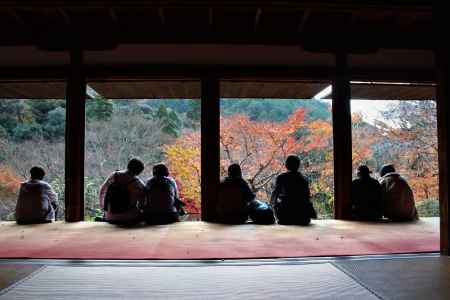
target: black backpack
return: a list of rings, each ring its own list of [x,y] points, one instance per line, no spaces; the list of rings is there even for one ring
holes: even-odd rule
[[[137,178],[133,178],[125,184],[122,184],[117,181],[117,173],[114,173],[114,177],[113,182],[108,186],[107,191],[105,197],[105,211],[108,211],[112,213],[121,213],[126,212],[130,207],[131,198],[130,200],[130,194],[128,190],[128,185],[138,179]]]
[[[248,203],[249,216],[255,224],[259,224],[266,225],[273,224],[275,223],[275,219],[273,210],[271,206],[265,202],[255,199]]]

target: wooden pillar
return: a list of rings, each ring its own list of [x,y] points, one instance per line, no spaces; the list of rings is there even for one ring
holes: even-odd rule
[[[433,18],[434,32],[436,40],[436,50],[435,54],[437,86],[436,100],[437,104],[437,123],[438,145],[439,177],[440,228],[440,251],[442,255],[450,255],[450,219],[449,211],[450,201],[449,192],[450,178],[449,174],[450,160],[450,132],[449,128],[450,122],[450,58],[450,48],[442,37],[445,35],[450,22],[446,15],[446,10],[443,3],[436,1],[433,4]]]
[[[332,103],[333,139],[334,161],[334,215],[336,219],[346,219],[350,218],[350,197],[352,174],[352,149],[351,126],[351,120],[350,101],[351,97],[350,78],[347,63],[347,53],[338,53],[336,56],[336,71],[333,82]]]
[[[215,221],[215,210],[218,194],[218,186],[220,179],[220,90],[220,83],[217,77],[213,76],[209,76],[202,79],[201,88],[202,95],[201,102],[201,204],[202,220],[207,221]]]
[[[66,124],[65,169],[65,204],[66,208],[65,213],[66,221],[71,222],[83,221],[84,217],[84,170],[85,128],[85,110],[86,88],[86,82],[82,66],[83,54],[81,49],[73,49],[70,53],[70,65],[66,91]]]
[[[450,231],[449,212],[450,201],[449,192],[450,178],[449,174],[450,160],[450,131],[449,129],[450,123],[450,61],[449,57],[450,53],[450,48],[442,48],[436,51],[437,73],[437,117],[439,166],[439,189],[440,211],[440,234],[441,254],[446,255],[450,255],[450,240],[449,235]]]

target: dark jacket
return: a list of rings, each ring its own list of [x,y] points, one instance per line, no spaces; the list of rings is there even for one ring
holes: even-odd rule
[[[275,187],[272,193],[271,202],[280,218],[280,211],[292,213],[292,217],[295,218],[300,215],[307,218],[318,218],[310,200],[310,192],[308,182],[300,172],[295,172],[289,171],[279,175],[276,179]]]
[[[360,220],[377,220],[381,219],[382,215],[381,206],[381,187],[377,180],[368,175],[357,179],[353,180],[352,184],[351,195],[351,202],[353,217]]]
[[[227,177],[220,183],[217,203],[216,207],[217,221],[227,223],[245,223],[248,218],[248,203],[254,200],[256,195],[252,192],[246,181],[241,177]]]
[[[251,190],[247,182],[241,177],[226,177],[223,182],[223,183],[228,184],[232,184],[238,186],[242,194],[243,198],[244,201],[248,203],[249,202],[253,200],[256,196]]]

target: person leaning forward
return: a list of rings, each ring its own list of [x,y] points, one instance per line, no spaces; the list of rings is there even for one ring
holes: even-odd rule
[[[144,169],[144,163],[135,157],[128,162],[127,169],[114,172],[105,180],[100,189],[99,201],[100,206],[105,212],[105,221],[115,224],[132,225],[140,222],[141,217],[140,208],[145,200],[145,186],[141,179],[137,177]],[[124,186],[127,192],[126,207],[124,210],[119,212],[114,209],[112,203],[107,203],[106,198],[108,196],[108,191],[112,184],[116,184]],[[121,201],[126,199],[117,199]]]

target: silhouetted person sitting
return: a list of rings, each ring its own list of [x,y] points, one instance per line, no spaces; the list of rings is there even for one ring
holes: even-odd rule
[[[249,217],[248,204],[255,199],[255,195],[251,190],[246,181],[242,177],[242,172],[240,166],[237,164],[231,164],[228,168],[228,176],[219,184],[219,195],[216,210],[217,208],[217,214],[218,222],[232,224],[238,224],[245,223]]]
[[[317,218],[317,216],[313,206],[310,200],[310,192],[307,180],[304,177],[298,170],[300,166],[300,159],[296,156],[291,155],[286,159],[285,166],[288,171],[279,175],[276,179],[275,188],[272,194],[271,201],[275,211],[279,224],[292,225],[290,224],[303,225],[308,225],[312,218]]]
[[[138,159],[134,158],[129,161],[126,170],[116,171],[109,176],[102,185],[100,191],[100,206],[105,212],[105,221],[115,224],[132,225],[140,222],[141,218],[139,206],[140,207],[145,199],[145,187],[143,182],[137,177],[144,169],[144,163]]]
[[[167,224],[179,221],[179,214],[176,205],[179,201],[179,194],[176,182],[173,178],[169,176],[169,169],[163,164],[158,164],[153,167],[153,176],[146,182],[146,193],[147,195],[145,204],[143,208],[144,219],[147,224]]]
[[[21,184],[16,207],[16,220],[18,224],[25,224],[44,223],[51,222],[55,219],[58,206],[58,197],[57,195],[49,184],[43,180],[45,173],[44,169],[35,165],[30,170],[31,179]]]
[[[351,201],[353,217],[358,220],[374,221],[382,219],[381,204],[381,187],[378,181],[370,176],[371,171],[369,169],[366,165],[360,165],[357,170],[357,179],[353,180],[351,192]]]
[[[384,165],[380,171],[380,181],[382,192],[382,212],[385,217],[393,221],[410,221],[418,219],[418,214],[415,205],[413,192],[406,180],[397,173],[393,165]]]

